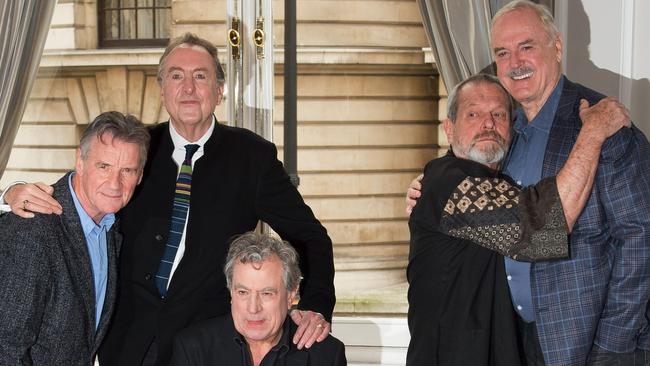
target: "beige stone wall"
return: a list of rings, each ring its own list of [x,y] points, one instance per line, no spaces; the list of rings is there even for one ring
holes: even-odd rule
[[[45,50],[84,49],[93,49],[97,48],[97,13],[96,0],[58,0],[56,6],[45,46]]]
[[[426,162],[443,151],[446,144],[438,122],[444,111],[444,89],[431,64],[426,62],[423,48],[428,47],[415,0],[298,0],[298,167],[301,180],[300,191],[328,230],[334,242],[338,304],[336,310],[340,313],[404,313],[406,309],[405,267],[408,253],[408,229],[403,196],[409,181],[419,173]],[[76,143],[83,126],[100,112],[113,109],[135,114],[149,124],[168,118],[160,103],[155,76],[157,60],[163,50],[96,50],[96,18],[91,20],[95,1],[59,1],[39,77],[33,91],[6,171],[0,180],[0,187],[15,179],[53,181],[73,166]],[[172,2],[173,34],[193,31],[215,42],[225,55],[225,0],[178,0]],[[276,45],[274,137],[282,159],[283,83],[282,70],[283,0],[274,3],[274,37]],[[226,121],[225,105],[216,110],[219,120]]]

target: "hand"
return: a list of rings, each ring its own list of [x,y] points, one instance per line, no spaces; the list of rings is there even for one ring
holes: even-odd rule
[[[603,141],[617,132],[621,127],[631,127],[631,121],[628,109],[617,100],[615,98],[607,97],[590,107],[588,101],[584,99],[580,100],[579,113],[580,117],[583,123],[583,128],[587,128],[592,129],[594,134],[599,137]]]
[[[406,212],[409,216],[417,203],[417,199],[421,196],[421,187],[422,189],[421,181],[423,178],[423,174],[420,174],[411,182],[407,191],[405,200],[406,202]]]
[[[50,186],[41,182],[36,183],[20,184],[11,187],[5,194],[4,198],[6,203],[10,205],[13,213],[24,218],[34,218],[34,212],[46,214],[55,214],[60,215],[62,212],[62,207],[52,196],[54,189]]]
[[[292,319],[298,326],[293,339],[293,343],[296,344],[298,349],[302,349],[304,347],[309,348],[316,342],[321,342],[328,336],[331,329],[331,325],[324,318],[320,313],[307,310],[292,310],[290,315]]]

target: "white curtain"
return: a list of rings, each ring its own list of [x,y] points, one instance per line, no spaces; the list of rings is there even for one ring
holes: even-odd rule
[[[37,72],[56,1],[52,0],[0,0],[0,177],[4,173],[18,128]]]

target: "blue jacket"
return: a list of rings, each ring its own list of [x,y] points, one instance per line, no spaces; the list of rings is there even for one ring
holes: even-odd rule
[[[640,129],[633,127],[623,129],[607,140],[602,150],[595,182],[588,202],[577,222],[570,237],[570,259],[566,260],[533,264],[531,275],[532,294],[540,342],[547,365],[584,365],[594,343],[610,351],[629,352],[637,348],[650,349],[650,335],[647,328],[648,316],[647,307],[650,294],[650,145]],[[546,148],[542,176],[546,177],[556,175],[565,162],[580,130],[579,105],[581,98],[587,99],[591,106],[604,97],[601,94],[566,79]]]

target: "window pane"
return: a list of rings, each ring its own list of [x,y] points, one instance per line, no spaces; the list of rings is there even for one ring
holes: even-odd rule
[[[149,9],[139,9],[137,14],[138,16],[138,37],[136,38],[143,39],[149,39],[154,38],[153,29],[153,10]]]
[[[106,39],[119,39],[119,26],[118,11],[106,11],[105,15],[104,34]]]
[[[123,10],[120,14],[120,39],[136,39],[136,27],[135,10]]]
[[[107,9],[112,8],[110,9],[115,9],[119,7],[119,0],[105,0],[104,3],[104,8]]]
[[[137,1],[139,9],[140,8],[144,8],[149,7],[149,8],[153,6],[154,0],[139,0]]]
[[[99,29],[100,47],[121,47],[154,45],[159,46],[169,38],[172,30],[171,25],[171,0],[104,0],[98,2],[98,15],[102,20],[103,26]]]
[[[156,12],[156,23],[155,38],[170,38],[171,32],[171,9],[157,9]]]

